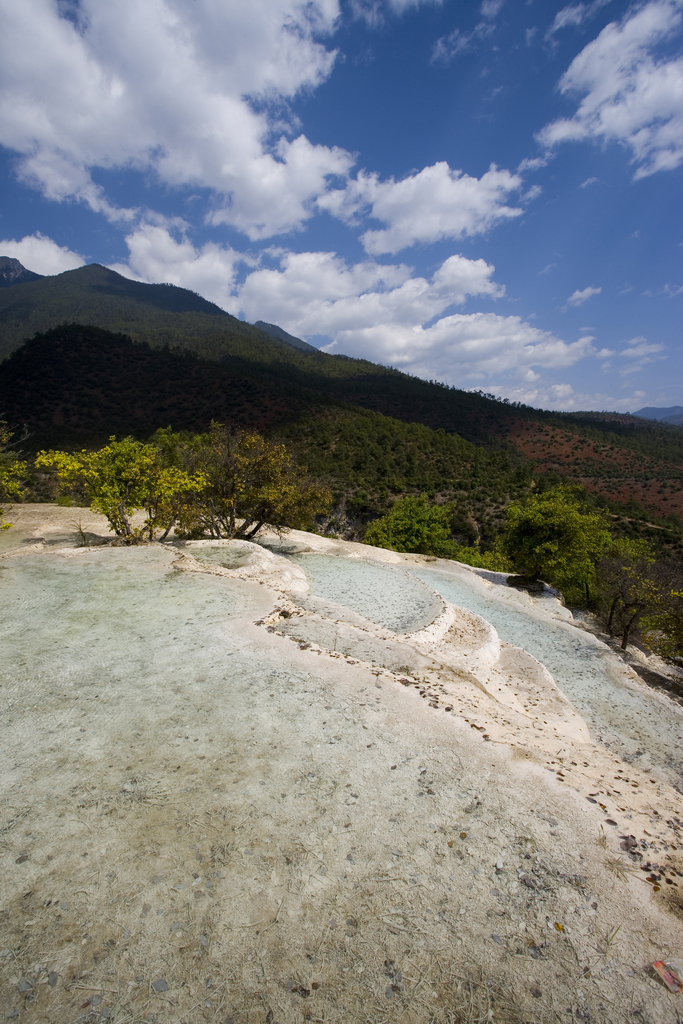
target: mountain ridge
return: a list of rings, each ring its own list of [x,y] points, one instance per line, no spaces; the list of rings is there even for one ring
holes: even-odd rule
[[[40,279],[44,276],[27,269],[22,265],[18,259],[5,256],[0,256],[0,288],[4,288]]]
[[[280,422],[291,424],[314,409],[350,407],[457,436],[524,466],[535,466],[535,473],[551,480],[566,479],[629,510],[629,516],[640,517],[643,508],[661,519],[683,515],[683,432],[676,426],[621,413],[558,413],[507,403],[492,396],[427,381],[368,361],[301,348],[241,321],[191,291],[167,285],[149,285],[133,282],[99,265],[91,266],[0,290],[0,352],[20,351],[30,326],[41,322],[43,334],[61,323],[89,320],[96,328],[132,337],[136,343],[181,356],[190,354],[202,363],[202,388],[212,389],[212,374],[223,381],[226,373],[251,383],[256,392],[270,395],[279,411]],[[0,368],[0,404],[16,423],[32,414],[28,395],[21,408],[1,382],[10,376],[7,357]],[[155,423],[145,420],[151,428],[173,422],[162,407]],[[108,386],[106,368],[102,368],[101,381],[90,397]],[[129,387],[124,378],[112,374],[110,387]],[[214,416],[213,398],[197,405]],[[50,391],[50,381],[43,377],[34,387]],[[377,494],[393,491],[376,479]],[[243,425],[254,427],[260,418],[251,415]],[[85,420],[79,420],[84,439],[89,431]],[[62,360],[68,360],[68,350],[62,346]],[[177,372],[164,363],[171,377]],[[274,420],[262,428],[275,429]],[[396,439],[404,435],[396,425]],[[80,443],[74,433],[70,443]]]

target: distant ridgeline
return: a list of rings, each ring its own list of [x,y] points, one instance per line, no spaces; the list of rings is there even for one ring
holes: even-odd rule
[[[429,382],[364,360],[324,353],[263,320],[249,326],[191,291],[168,285],[142,285],[96,264],[44,279],[5,258],[6,273],[18,275],[0,290],[0,405],[3,417],[15,425],[28,424],[31,447],[99,444],[112,433],[148,437],[159,425],[201,431],[213,419],[286,437],[309,467],[334,487],[341,522],[351,529],[386,510],[399,494],[425,492],[437,501],[456,499],[461,510],[461,538],[491,543],[509,499],[527,493],[532,482],[572,480],[611,505],[623,530],[677,542],[683,510],[683,429],[656,420],[612,413],[551,413],[498,401],[493,397]]]

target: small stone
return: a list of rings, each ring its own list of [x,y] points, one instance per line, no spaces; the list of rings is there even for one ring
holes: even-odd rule
[[[143,903],[142,910],[142,915],[140,916],[146,917],[149,912],[152,909],[150,904],[146,903]]]
[[[200,943],[203,947],[207,947],[208,945],[208,938],[206,934],[200,934],[199,939]]]
[[[169,987],[168,983],[163,977],[152,982],[152,987],[155,992],[159,993],[168,991]]]
[[[19,1017],[20,1012],[18,1008],[14,1008],[6,1013],[6,1019],[13,1019]]]
[[[69,911],[69,903],[67,902],[63,902],[60,904],[60,908],[65,911]]]
[[[57,985],[59,976],[58,973],[53,971],[49,973],[48,978],[48,982],[49,986],[54,988]]]
[[[27,861],[28,859],[28,855],[26,854],[21,854],[15,861],[16,864],[21,864]]]
[[[31,990],[33,987],[33,983],[28,979],[22,979],[17,986],[17,990],[21,993],[24,993]]]
[[[92,1006],[98,1006],[102,1001],[102,997],[99,995],[94,995],[91,999],[90,1001]]]
[[[494,942],[501,946],[505,945],[504,944],[503,940],[498,935],[494,933],[491,937]]]

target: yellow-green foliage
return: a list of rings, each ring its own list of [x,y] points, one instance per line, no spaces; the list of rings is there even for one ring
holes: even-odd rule
[[[42,451],[36,459],[36,467],[55,467],[61,482],[67,486],[77,485],[84,488],[92,509],[101,513],[106,517],[113,532],[131,544],[146,537],[152,539],[160,529],[165,537],[176,520],[191,490],[203,486],[205,481],[201,474],[190,475],[176,467],[162,466],[158,448],[151,444],[144,444],[129,437],[119,441],[111,436],[109,444],[94,452],[83,451],[73,454],[62,451]],[[147,510],[147,519],[142,527],[134,528],[132,524],[133,513],[140,508]]]
[[[166,463],[181,467],[192,476],[201,478],[202,484],[192,489],[178,516],[179,531],[191,536],[207,534],[214,537],[253,538],[266,523],[277,528],[310,528],[316,515],[326,513],[332,501],[328,490],[307,480],[304,470],[296,465],[288,448],[283,444],[267,440],[257,433],[231,432],[219,423],[213,423],[206,434],[184,436],[162,429],[154,436]]]
[[[27,466],[25,462],[20,461],[16,453],[12,451],[10,446],[12,434],[6,422],[0,421],[0,500],[20,499],[22,495],[22,484],[26,476]],[[12,524],[2,521],[4,516],[9,510],[0,508],[0,530],[8,530]]]

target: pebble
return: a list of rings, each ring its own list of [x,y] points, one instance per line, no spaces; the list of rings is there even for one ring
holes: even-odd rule
[[[159,993],[168,991],[169,987],[168,983],[163,977],[152,982],[152,987],[155,992]]]
[[[26,992],[33,988],[33,984],[30,980],[26,979],[22,979],[17,986],[17,990],[21,993]]]

